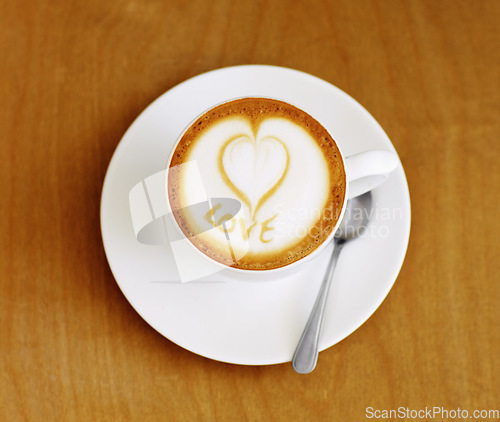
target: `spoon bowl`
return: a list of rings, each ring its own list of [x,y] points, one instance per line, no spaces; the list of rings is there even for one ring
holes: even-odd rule
[[[339,241],[342,239],[348,241],[362,235],[366,229],[369,222],[372,211],[372,196],[371,192],[367,192],[367,193],[351,199],[347,203],[345,212],[342,220],[334,236],[334,240]]]

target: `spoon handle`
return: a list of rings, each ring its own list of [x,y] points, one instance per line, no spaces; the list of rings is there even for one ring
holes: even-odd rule
[[[334,249],[327,268],[326,272],[313,308],[298,344],[292,360],[292,366],[297,373],[304,374],[312,372],[316,366],[318,355],[318,346],[327,299],[330,286],[336,264],[344,242],[335,242]]]

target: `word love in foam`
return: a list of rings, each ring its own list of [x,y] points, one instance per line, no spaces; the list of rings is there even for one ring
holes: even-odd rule
[[[288,171],[289,159],[289,154],[284,142],[273,136],[266,136],[262,138],[256,138],[247,134],[242,134],[230,138],[221,148],[219,154],[219,170],[222,178],[227,185],[242,202],[249,208],[252,221],[254,221],[259,208],[272,196],[281,185]]]

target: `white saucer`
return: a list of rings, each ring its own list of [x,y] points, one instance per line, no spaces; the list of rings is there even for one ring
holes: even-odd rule
[[[384,131],[371,115],[355,100],[331,84],[305,73],[280,67],[248,65],[221,69],[203,74],[186,81],[168,91],[151,104],[134,122],[120,141],[109,166],[103,188],[101,206],[101,223],[103,242],[110,267],[123,293],[138,313],[156,330],[175,343],[193,352],[212,359],[236,364],[265,365],[290,361],[313,304],[331,251],[331,247],[295,275],[271,282],[254,283],[232,279],[222,272],[212,276],[209,283],[178,283],[170,246],[147,246],[139,243],[134,236],[128,204],[129,191],[138,182],[150,175],[165,168],[169,152],[178,135],[193,118],[211,106],[230,98],[245,96],[260,96],[275,97],[300,106],[319,120],[332,134],[346,155],[372,149],[395,150]],[[407,183],[402,167],[390,175],[386,183],[374,191],[374,212],[370,227],[362,237],[346,245],[341,255],[332,284],[320,346],[322,350],[335,344],[356,330],[381,304],[395,281],[404,260],[410,233],[410,203]]]

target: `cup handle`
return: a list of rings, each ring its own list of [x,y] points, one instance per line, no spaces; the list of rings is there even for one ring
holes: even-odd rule
[[[348,199],[361,195],[377,187],[385,181],[389,176],[389,174],[399,166],[399,159],[393,152],[378,150],[374,150],[356,154],[345,158],[346,174],[348,186]]]

